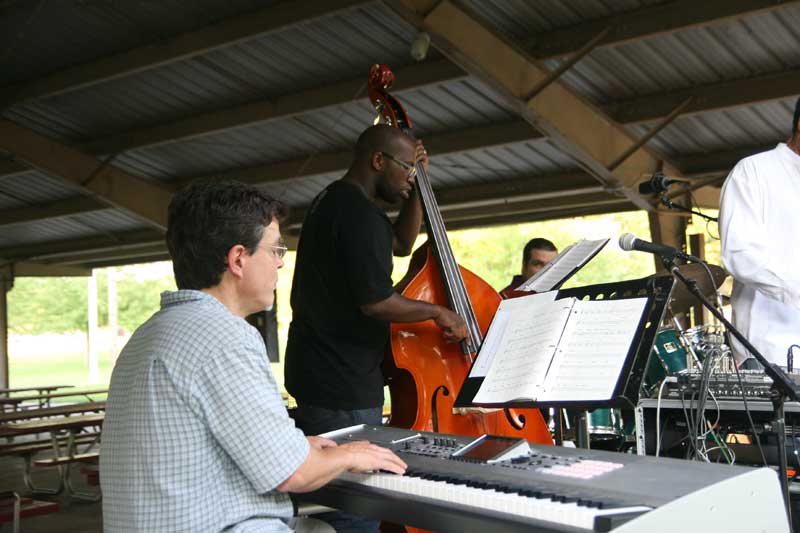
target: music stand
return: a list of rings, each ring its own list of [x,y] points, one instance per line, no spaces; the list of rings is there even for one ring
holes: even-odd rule
[[[460,390],[455,403],[455,407],[467,408],[474,407],[507,408],[563,407],[572,409],[589,410],[602,407],[634,408],[638,402],[643,379],[657,332],[663,318],[675,280],[672,276],[652,276],[640,279],[559,290],[556,299],[573,297],[582,300],[612,300],[647,297],[647,302],[611,399],[592,401],[566,401],[548,402],[516,401],[500,404],[474,403],[474,398],[483,382],[484,377],[467,377]]]

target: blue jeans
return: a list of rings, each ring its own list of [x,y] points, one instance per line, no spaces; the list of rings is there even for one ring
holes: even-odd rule
[[[337,429],[360,424],[381,425],[382,421],[382,407],[353,410],[334,410],[305,404],[299,403],[292,415],[296,424],[306,435],[316,435]],[[314,515],[316,519],[322,520],[331,525],[337,532],[358,533],[377,533],[381,522],[342,512],[333,512]]]

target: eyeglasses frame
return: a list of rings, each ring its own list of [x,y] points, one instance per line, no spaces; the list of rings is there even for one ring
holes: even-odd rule
[[[407,171],[407,177],[415,177],[417,172],[416,164],[411,164],[407,162],[401,160],[388,153],[381,151],[377,153],[379,153],[383,156],[397,164],[401,167]]]

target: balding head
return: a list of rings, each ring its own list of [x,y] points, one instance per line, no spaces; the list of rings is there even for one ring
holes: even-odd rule
[[[358,138],[354,151],[354,159],[343,180],[359,184],[371,199],[379,198],[390,203],[394,203],[404,198],[408,198],[413,189],[414,177],[408,169],[413,169],[416,159],[416,143],[408,136],[400,130],[386,125],[376,125],[366,129]]]
[[[358,139],[354,151],[356,160],[363,160],[368,159],[376,152],[387,152],[391,154],[395,154],[403,148],[409,148],[413,150],[414,144],[412,140],[399,129],[383,124],[379,124],[370,127],[361,134]]]

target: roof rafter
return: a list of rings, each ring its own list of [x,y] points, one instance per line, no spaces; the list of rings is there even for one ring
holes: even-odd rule
[[[681,115],[698,113],[794,96],[800,83],[800,70],[790,70],[784,72],[648,95],[628,100],[608,103],[602,109],[619,123],[629,124],[661,119],[689,97],[693,100],[685,107]],[[234,115],[239,118],[246,117],[249,122],[241,123],[227,116],[221,111],[198,115],[184,120],[132,131],[117,136],[90,141],[80,146],[83,150],[97,154],[112,153],[173,141],[197,135],[203,135],[224,129],[244,126],[248,123],[283,118],[295,113],[289,109],[300,104],[302,92],[285,98],[296,103],[283,106],[275,100],[275,114],[270,117],[266,110],[270,103],[266,101],[254,105],[265,109],[264,114],[245,113],[246,105],[234,109]],[[449,62],[436,62],[416,66],[406,67],[397,71],[399,90],[409,90],[427,83],[441,83],[458,78],[460,70]],[[28,172],[30,168],[13,161],[0,159],[0,179]],[[256,175],[268,174],[270,165],[257,167]],[[531,141],[542,137],[540,133],[530,128]],[[285,169],[291,174],[303,163],[297,163],[296,167]],[[328,96],[318,100],[308,99],[318,103],[334,96]],[[344,94],[333,86],[332,93]],[[287,175],[278,167],[278,173],[283,176]],[[355,84],[355,79],[341,85]],[[302,112],[310,111],[307,106]]]
[[[79,239],[48,241],[29,245],[0,248],[0,262],[37,261],[55,261],[61,255],[73,255],[77,252],[86,252],[91,251],[98,254],[126,249],[134,249],[141,246],[164,242],[164,237],[161,232],[154,230],[135,230],[131,231],[102,235]]]
[[[468,72],[490,84],[522,117],[548,136],[550,141],[572,157],[585,169],[607,187],[618,189],[642,209],[652,210],[652,206],[632,187],[640,180],[660,169],[671,175],[679,175],[679,171],[662,157],[642,146],[618,124],[557,80],[553,81],[551,73],[534,61],[466,9],[450,0],[390,0],[391,7],[417,28],[431,34],[434,44],[455,63]]]
[[[79,196],[53,202],[9,209],[0,211],[0,226],[14,224],[35,222],[57,218],[109,209],[109,206],[87,196]]]
[[[542,207],[552,211],[562,204],[577,204],[569,198],[586,197],[626,203],[626,199],[605,194],[592,177],[582,173],[569,173],[543,176],[518,178],[496,183],[478,184],[442,190],[437,193],[445,221],[452,217],[464,218],[462,213],[484,211],[488,205],[501,210],[504,205],[530,204],[524,211],[531,212]],[[66,241],[52,241],[25,246],[0,248],[0,258],[9,261],[19,261],[23,260],[79,264],[86,264],[104,260],[142,256],[157,257],[166,252],[163,235],[157,231],[138,230],[109,235]],[[291,235],[291,229],[301,222],[305,209],[301,208],[292,212],[291,219],[283,227]],[[480,209],[475,208],[480,203]]]
[[[0,179],[26,173],[32,170],[31,169],[17,162],[10,160],[0,160]]]
[[[537,221],[569,218],[637,210],[639,208],[625,199],[621,199],[619,203],[608,203],[587,205],[563,209],[547,210],[540,210],[510,214],[504,214],[478,219],[466,219],[447,222],[448,230],[470,229],[477,227],[486,227],[533,222]]]
[[[604,106],[604,110],[618,122],[628,124],[660,119],[667,115],[687,99],[692,99],[681,112],[681,116],[685,115],[785,98],[796,95],[800,84],[800,68],[781,72],[711,84],[706,84],[678,90],[647,95],[635,98],[611,103]]]
[[[12,272],[14,277],[86,277],[91,276],[91,269],[78,266],[54,265],[35,263],[28,263],[23,262],[19,263],[14,263],[12,267],[7,265],[5,268]]]
[[[608,32],[597,41],[596,46],[610,46],[670,33],[680,30],[722,22],[774,9],[787,4],[796,3],[792,0],[706,0],[700,2],[693,0],[678,0],[672,2],[630,11],[568,27],[540,33],[534,36],[525,47],[527,52],[537,59],[547,59],[563,56],[577,51],[588,42],[605,31]]]
[[[14,159],[22,160],[27,164],[80,186],[96,195],[98,199],[115,207],[126,209],[154,227],[161,229],[166,227],[167,209],[171,194],[168,190],[156,184],[124,171],[81,152],[7,120],[0,120],[0,147],[13,155]]]
[[[688,155],[681,156],[677,161],[680,166],[686,174],[698,177],[719,177],[726,176],[739,160],[758,153],[772,149],[780,141],[776,139],[775,143],[768,145],[758,145],[714,152]]]
[[[357,78],[229,108],[202,113],[179,120],[129,131],[121,134],[90,141],[81,145],[85,151],[96,154],[109,154],[201,136],[272,120],[276,120],[353,102],[355,98],[366,85],[366,75]],[[436,60],[404,67],[398,70],[398,81],[394,91],[411,90],[466,78],[467,74],[447,60]],[[359,96],[366,101],[366,92]]]
[[[272,163],[218,173],[208,176],[196,176],[179,179],[176,183],[180,187],[198,179],[231,179],[254,184],[273,182],[343,171],[350,165],[353,152],[349,151],[313,154],[292,160]],[[543,137],[527,123],[521,120],[512,121],[430,135],[423,139],[429,153],[434,157],[534,140]]]
[[[490,207],[511,206],[521,202],[536,202],[551,209],[563,199],[573,196],[585,194],[603,194],[603,188],[587,173],[569,173],[519,177],[514,179],[467,185],[453,188],[435,188],[434,193],[445,221],[454,210],[484,210]],[[306,207],[292,209],[289,221],[283,226],[293,229],[298,228],[305,216]],[[398,212],[396,206],[382,204],[391,217]],[[542,204],[544,199],[551,200]],[[618,197],[617,200],[625,200]]]
[[[69,265],[91,265],[92,267],[107,266],[114,264],[124,264],[134,259],[138,262],[169,260],[170,258],[166,244],[163,240],[159,242],[145,243],[140,245],[130,246],[117,250],[113,249],[103,250],[99,252],[94,250],[80,251],[73,253],[64,253],[50,258],[50,260],[57,260],[58,264]]]
[[[462,220],[474,222],[474,226],[478,226],[481,219],[497,216],[509,216],[522,214],[545,213],[559,212],[563,210],[585,208],[591,208],[603,206],[613,206],[630,205],[630,200],[601,192],[581,194],[561,198],[556,202],[543,202],[539,200],[530,200],[512,204],[487,207],[476,210],[472,208],[465,208],[443,211],[443,215],[446,225],[448,221],[455,222]]]
[[[309,0],[302,3],[302,10],[295,2],[287,1],[253,12],[234,17],[188,32],[173,37],[163,42],[152,43],[115,55],[61,70],[30,81],[17,83],[0,89],[0,109],[16,102],[44,97],[94,85],[173,62],[206,53],[210,51],[287,28],[298,23],[328,16],[365,4],[365,0]]]

